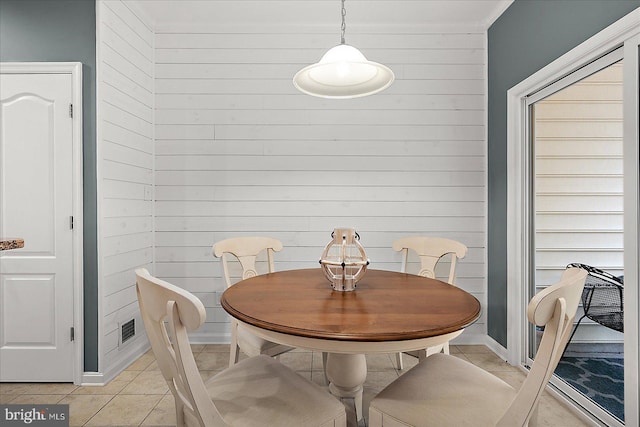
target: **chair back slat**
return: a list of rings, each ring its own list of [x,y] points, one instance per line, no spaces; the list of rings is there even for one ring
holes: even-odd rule
[[[403,252],[403,258],[401,268],[401,272],[406,272],[409,250],[415,251],[420,259],[421,265],[418,275],[425,277],[436,278],[436,266],[441,259],[447,255],[451,255],[451,260],[447,282],[453,284],[455,280],[455,273],[457,260],[465,257],[467,252],[467,247],[463,244],[457,241],[449,239],[437,237],[415,236],[402,238],[395,241],[392,246],[394,250]]]
[[[587,275],[587,271],[577,268],[568,268],[563,274],[559,282],[536,294],[531,300],[528,306],[528,318],[531,323],[540,326],[544,326],[544,331],[531,369],[515,398],[497,425],[500,427],[527,426],[537,407],[539,399],[546,385],[554,372],[569,338],[581,295]]]
[[[229,264],[230,260],[227,255],[232,255],[240,262],[242,269],[242,280],[257,276],[256,261],[257,256],[263,251],[267,250],[268,272],[275,272],[273,257],[273,252],[282,250],[283,245],[279,240],[267,237],[238,237],[223,240],[213,245],[213,252],[214,256],[222,259],[223,269],[227,287],[232,285],[229,269]]]
[[[185,426],[185,413],[189,414],[202,425],[220,425],[223,421],[210,398],[197,368],[190,345],[187,332],[197,329],[203,324],[206,318],[205,308],[201,301],[189,292],[154,277],[145,269],[137,269],[136,273],[137,281],[136,286],[141,314],[151,346],[159,367],[175,399],[177,426]]]

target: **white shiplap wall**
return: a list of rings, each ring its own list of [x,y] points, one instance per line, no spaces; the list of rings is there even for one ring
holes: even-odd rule
[[[153,262],[153,203],[152,199],[154,152],[153,134],[154,98],[154,37],[151,29],[140,16],[126,4],[120,1],[98,1],[97,5],[98,23],[98,138],[100,233],[101,345],[100,369],[108,379],[132,361],[146,343],[143,324],[140,318],[135,288],[135,269],[141,266],[149,267]],[[119,322],[125,322],[135,318],[137,338],[118,348]]]
[[[297,93],[290,80],[297,70],[316,60],[337,41],[335,31],[307,28],[297,32],[266,27],[243,30],[156,28],[155,49],[155,116],[156,274],[195,293],[206,303],[208,320],[196,339],[208,342],[228,342],[228,318],[218,303],[224,287],[220,262],[211,255],[212,243],[232,236],[267,235],[282,240],[285,249],[276,255],[276,270],[315,267],[334,226],[355,226],[372,263],[370,268],[399,270],[400,256],[391,250],[393,240],[408,235],[435,235],[461,240],[470,248],[467,257],[459,263],[457,284],[475,295],[485,305],[486,190],[485,85],[485,32],[433,33],[422,29],[349,34],[348,41],[362,50],[369,59],[388,64],[396,74],[395,84],[380,94],[355,100],[324,100]],[[484,316],[462,336],[468,342],[484,342],[486,330]]]
[[[617,63],[542,100],[535,104],[536,200],[536,282],[541,288],[557,280],[568,263],[577,262],[603,269],[617,276],[623,274],[623,111],[622,63]],[[571,342],[578,343],[623,343],[623,335],[599,325],[585,318]],[[577,319],[583,314],[580,308]]]

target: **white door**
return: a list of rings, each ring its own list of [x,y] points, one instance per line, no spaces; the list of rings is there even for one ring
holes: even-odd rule
[[[74,319],[73,234],[70,223],[73,210],[73,181],[72,120],[70,113],[72,94],[72,74],[1,74],[0,79],[0,236],[24,238],[25,245],[23,249],[0,252],[0,381],[74,381],[74,345],[71,334]]]

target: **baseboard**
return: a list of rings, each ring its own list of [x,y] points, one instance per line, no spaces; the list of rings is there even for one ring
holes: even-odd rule
[[[486,345],[486,334],[469,334],[465,333],[457,337],[450,342],[451,345]]]
[[[118,375],[150,349],[148,341],[143,341],[138,345],[129,349],[116,364],[110,367],[104,372],[83,372],[81,386],[105,386]]]
[[[120,355],[116,363],[109,367],[103,372],[85,372],[82,376],[82,386],[103,386],[107,384],[141,356],[149,350],[149,342],[145,339],[133,345]],[[507,350],[494,340],[485,334],[463,334],[452,341],[451,345],[485,345],[500,357],[506,360]],[[195,344],[230,344],[230,333],[197,333],[189,334],[190,343]]]
[[[503,360],[508,361],[508,350],[488,335],[484,335],[484,340],[485,340],[484,344],[499,357]]]
[[[149,341],[146,339],[140,339],[137,343],[133,343],[125,350],[119,351],[117,360],[110,366],[106,368],[102,374],[98,374],[102,377],[95,375],[91,375],[87,377],[87,383],[85,384],[84,377],[82,385],[105,385],[107,384],[150,349]],[[101,379],[101,383],[96,381]]]
[[[104,386],[106,383],[104,379],[104,374],[100,372],[83,372],[81,379],[81,383],[76,385],[87,386]]]
[[[196,333],[198,332],[189,334],[189,339],[192,344],[229,344],[231,340],[230,333]],[[487,345],[487,336],[484,334],[466,334],[466,333],[451,341],[451,345]]]
[[[200,333],[197,332],[189,334],[189,340],[191,344],[228,344],[231,342],[231,338],[230,333],[214,333],[208,332]]]

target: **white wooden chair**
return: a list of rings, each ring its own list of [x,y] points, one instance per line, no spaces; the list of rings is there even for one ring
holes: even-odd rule
[[[205,308],[199,299],[187,291],[151,276],[146,269],[136,270],[138,301],[146,331],[159,367],[175,399],[177,426],[306,426],[330,427],[346,426],[346,415],[344,405],[320,387],[310,382],[272,358],[265,356],[257,356],[246,359],[216,375],[204,383],[198,371],[186,331],[197,330],[204,322],[206,317]]]
[[[233,285],[231,271],[231,254],[240,264],[242,269],[241,280],[259,275],[256,260],[259,254],[266,250],[267,258],[266,272],[275,272],[274,266],[273,253],[282,250],[282,244],[279,240],[267,237],[238,237],[220,241],[213,245],[213,253],[215,257],[221,258],[225,280],[227,288]],[[244,329],[232,317],[231,324],[230,366],[238,362],[240,350],[248,356],[253,356],[263,354],[276,357],[294,348],[267,341],[254,335]]]
[[[482,426],[516,427],[535,426],[539,399],[559,361],[569,337],[587,274],[585,270],[570,267],[564,272],[560,281],[535,295],[528,305],[528,318],[531,323],[545,328],[533,365],[520,389],[516,390],[507,383],[478,367],[455,356],[438,354],[429,357],[405,373],[379,393],[372,401],[369,408],[369,427],[392,426],[435,426],[439,427]]]
[[[448,255],[450,255],[450,264],[447,282],[454,285],[457,260],[465,257],[467,252],[467,247],[463,244],[457,241],[449,239],[436,237],[414,236],[400,239],[395,241],[392,246],[395,251],[402,251],[403,257],[401,268],[401,272],[406,272],[409,255],[409,251],[413,251],[418,255],[421,264],[420,269],[416,274],[425,277],[436,278],[435,270],[438,262]],[[420,361],[430,355],[442,351],[446,354],[449,354],[449,342],[445,344],[423,350],[405,353],[418,358]],[[403,369],[402,357],[402,353],[396,353],[397,369]]]

